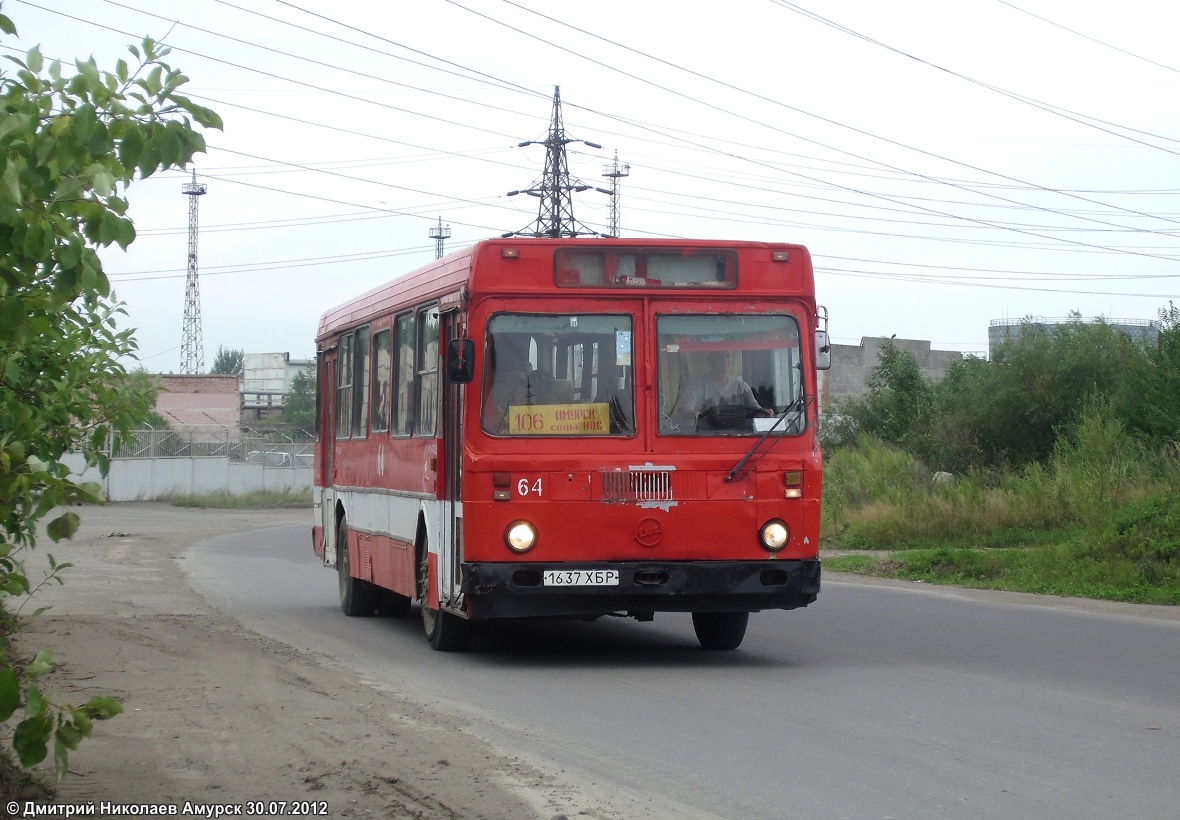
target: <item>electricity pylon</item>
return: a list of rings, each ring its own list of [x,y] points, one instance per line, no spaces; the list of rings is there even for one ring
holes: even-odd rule
[[[441,215],[437,227],[430,228],[429,233],[430,238],[434,239],[436,244],[436,259],[441,259],[444,254],[444,246],[445,240],[451,236],[451,229],[449,225],[444,227],[441,221]]]
[[[611,179],[611,202],[608,235],[616,238],[620,236],[619,184],[619,179],[629,176],[630,164],[619,165],[617,149],[614,155],[614,160],[612,164],[603,166],[603,176]]]
[[[545,146],[547,151],[543,176],[530,188],[507,192],[509,196],[526,194],[540,198],[537,220],[526,228],[505,234],[504,237],[518,236],[539,238],[544,237],[557,238],[599,234],[577,221],[573,214],[572,193],[593,189],[608,194],[607,190],[591,186],[570,177],[565,147],[570,143],[579,142],[596,149],[601,149],[600,145],[588,141],[571,138],[565,134],[562,122],[560,95],[560,88],[555,86],[552,117],[548,136],[543,141],[523,141],[518,147],[540,144]]]
[[[202,373],[204,366],[198,274],[197,240],[198,230],[198,197],[207,193],[207,184],[196,183],[195,167],[192,172],[192,182],[182,184],[182,193],[189,197],[188,250],[185,304],[182,334],[180,373],[196,375]]]

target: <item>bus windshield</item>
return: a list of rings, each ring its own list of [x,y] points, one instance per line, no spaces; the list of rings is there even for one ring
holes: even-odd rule
[[[503,436],[628,436],[634,433],[634,396],[632,350],[632,318],[628,315],[555,314],[547,315],[505,313],[493,316],[487,326],[482,425],[487,434]]]
[[[663,315],[657,317],[657,362],[660,399],[660,433],[664,435],[755,435],[771,430],[774,434],[797,435],[803,431],[803,413],[795,411],[802,407],[802,375],[798,322],[790,315]],[[780,421],[775,417],[785,412],[787,417]]]

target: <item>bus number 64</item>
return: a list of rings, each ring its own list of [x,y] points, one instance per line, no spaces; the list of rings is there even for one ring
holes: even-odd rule
[[[542,480],[539,476],[530,484],[529,478],[521,478],[518,482],[516,487],[518,495],[525,497],[532,494],[542,497]]]

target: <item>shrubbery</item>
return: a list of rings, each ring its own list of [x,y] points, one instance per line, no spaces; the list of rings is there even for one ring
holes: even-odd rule
[[[1125,600],[1180,603],[1180,500],[1180,373],[1180,326],[1174,306],[1162,312],[1158,346],[1140,349],[1110,326],[1074,324],[1055,332],[1030,332],[988,361],[971,360],[955,366],[941,383],[913,379],[909,353],[887,348],[866,398],[838,405],[839,422],[825,439],[824,537],[828,547],[894,550],[884,562],[860,557],[830,561],[829,566],[915,578]],[[931,481],[934,471],[951,469],[957,474],[949,484]],[[899,408],[921,408],[908,418]]]

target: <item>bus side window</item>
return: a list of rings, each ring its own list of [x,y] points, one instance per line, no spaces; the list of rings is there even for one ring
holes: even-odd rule
[[[415,377],[415,314],[407,313],[397,317],[395,322],[394,361],[395,392],[394,409],[395,416],[392,434],[398,436],[409,436],[412,430],[413,420],[413,404]]]
[[[368,436],[370,379],[369,358],[370,333],[368,326],[356,330],[353,355],[355,366],[353,381],[352,433],[354,437],[363,438]]]
[[[418,317],[418,407],[416,433],[425,436],[434,435],[438,410],[439,344],[439,310],[437,305],[419,310]]]
[[[373,384],[372,403],[373,411],[372,428],[374,433],[388,431],[390,422],[390,392],[391,366],[390,331],[386,329],[373,336]]]
[[[352,349],[353,335],[349,334],[340,338],[337,363],[336,418],[337,423],[336,438],[341,439],[351,437],[353,377],[354,373]]]

